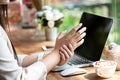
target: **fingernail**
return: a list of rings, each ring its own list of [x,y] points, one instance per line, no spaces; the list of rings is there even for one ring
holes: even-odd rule
[[[66,31],[68,30],[64,30],[64,33],[68,32]]]
[[[66,46],[67,45],[63,45],[64,49]]]
[[[85,30],[88,28],[84,27],[84,31]]]
[[[79,26],[82,26],[82,23],[80,23]]]
[[[70,44],[69,42],[69,46],[72,46],[71,42]]]
[[[86,34],[87,33],[83,33],[83,38]]]
[[[82,44],[84,41],[84,39],[82,39],[81,42]]]
[[[62,47],[59,49],[62,50]]]
[[[82,33],[86,31],[86,29],[88,28],[84,27],[77,32],[80,32],[80,34],[82,29]]]

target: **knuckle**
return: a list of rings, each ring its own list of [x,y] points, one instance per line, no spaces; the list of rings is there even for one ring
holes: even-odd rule
[[[73,40],[75,39],[71,39],[70,43],[73,45],[75,41]]]
[[[74,35],[80,35],[82,33],[78,32]]]
[[[73,27],[72,32],[75,32],[76,30],[76,28],[74,28]]]
[[[76,33],[80,35],[82,32],[81,30]]]
[[[80,40],[84,37],[81,36],[79,36],[79,40]]]

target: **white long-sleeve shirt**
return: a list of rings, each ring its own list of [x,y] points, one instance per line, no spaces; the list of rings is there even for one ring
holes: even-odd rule
[[[14,58],[14,52],[13,52],[13,49],[11,45],[11,43],[5,31],[3,30],[3,28],[0,26],[0,80],[2,80],[1,78],[3,78],[3,80],[45,80],[46,79],[46,75],[47,75],[47,70],[46,70],[46,66],[44,65],[44,63],[41,62],[41,61],[38,61],[28,67],[23,68],[21,65],[24,58],[25,57],[25,55],[18,55],[18,63],[17,63],[17,60]],[[40,54],[39,57],[42,58],[43,54]],[[20,64],[18,65],[18,63]]]

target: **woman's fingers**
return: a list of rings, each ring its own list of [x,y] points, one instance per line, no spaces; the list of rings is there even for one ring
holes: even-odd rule
[[[83,38],[86,34],[85,31],[86,31],[86,27],[83,27],[83,28],[79,30],[79,31],[74,34],[72,38],[73,38],[73,42],[77,42]]]
[[[59,63],[59,65],[62,65],[66,63],[70,60],[73,55],[73,53],[70,49],[71,49],[73,49],[71,44],[70,43],[68,48],[67,46],[65,45],[64,45],[61,47],[59,52],[61,59]],[[69,50],[69,48],[70,46],[70,48]]]
[[[78,42],[83,39],[86,35],[85,31],[84,33],[83,33],[77,37],[76,38],[77,42]]]
[[[78,47],[84,43],[84,39],[82,39],[77,42],[71,42],[72,48],[73,46],[73,51]]]
[[[81,23],[78,25],[69,32],[70,35],[72,35],[78,31],[78,30],[82,25],[82,23]]]
[[[84,43],[84,39],[80,40],[75,46],[75,49]]]
[[[59,64],[58,65],[60,66],[66,63],[67,62],[65,57],[63,53],[60,51],[59,50],[60,58],[61,58]]]
[[[69,56],[69,58],[71,58],[73,54],[69,48],[65,45],[63,45],[64,50],[66,50],[66,51]]]
[[[86,31],[87,28],[85,27],[81,28],[83,29],[78,30],[77,34],[78,33],[80,33],[81,34]]]
[[[71,44],[70,44],[68,48],[66,45],[63,45],[60,49],[61,53],[65,56],[66,59],[70,59],[73,55],[73,48]],[[69,50],[69,48],[70,48],[70,49]]]
[[[65,50],[63,46],[60,48],[60,51],[64,54],[65,58],[67,58],[68,60],[69,56],[69,55],[66,50]]]
[[[74,49],[71,43],[70,42],[68,46],[72,53],[74,50]]]
[[[80,45],[81,40],[86,36],[85,30],[86,32],[86,27],[83,27],[83,28],[79,30],[76,34],[74,34],[71,40],[71,43],[75,50],[76,46],[76,45]],[[79,42],[79,43],[78,44],[78,42]]]
[[[61,60],[64,61],[65,61],[66,58],[65,58],[64,54],[60,51],[59,50],[60,57],[61,55]]]
[[[59,39],[63,37],[66,33],[66,30],[62,32],[58,35],[57,39]]]
[[[78,31],[74,36],[75,39],[80,38],[81,35],[86,31],[86,27],[84,27]]]
[[[61,59],[58,65],[61,66],[69,61],[69,59],[66,59],[64,55],[65,54],[60,51],[60,55]]]

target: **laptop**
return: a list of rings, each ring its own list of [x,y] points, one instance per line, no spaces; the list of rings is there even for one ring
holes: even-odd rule
[[[104,47],[108,36],[112,26],[113,20],[111,18],[105,17],[98,15],[93,14],[85,12],[84,11],[80,20],[80,23],[83,23],[83,26],[87,27],[85,39],[84,43],[80,46],[74,51],[75,53],[72,59],[66,64],[62,66],[58,66],[54,68],[57,71],[65,69],[69,67],[82,67],[91,66],[93,62],[100,60],[102,53]]]

